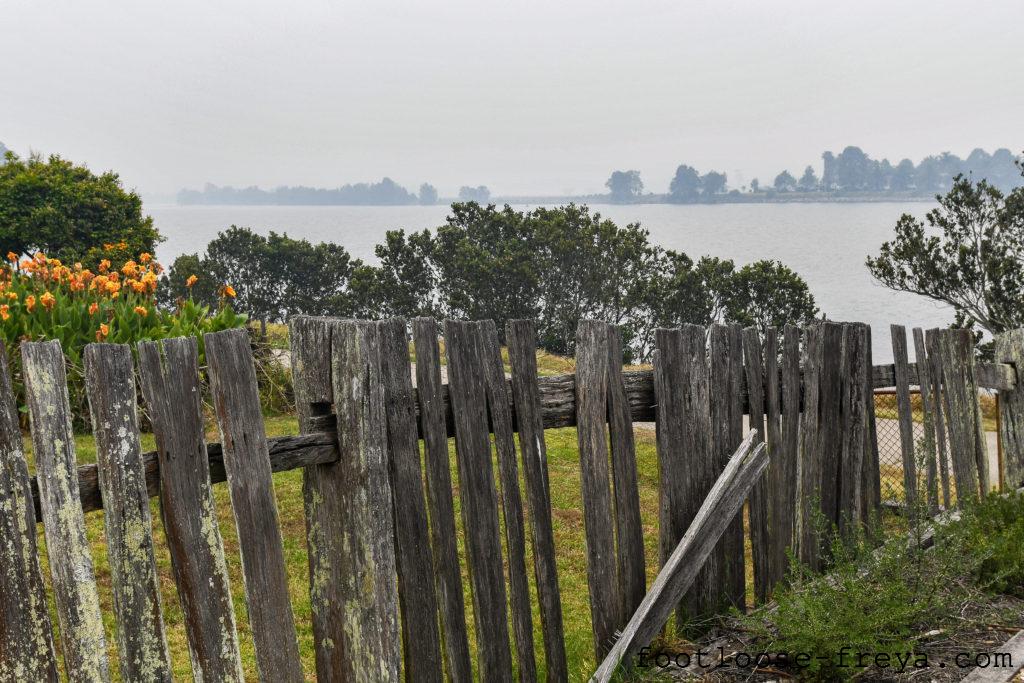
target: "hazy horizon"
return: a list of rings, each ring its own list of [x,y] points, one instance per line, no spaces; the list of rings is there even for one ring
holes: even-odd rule
[[[821,170],[820,152],[857,145],[874,158],[914,160],[947,150],[964,158],[973,148],[1021,150],[1020,123],[1024,118],[1024,92],[1013,83],[1024,61],[1018,44],[1024,4],[1016,0],[942,7],[919,0],[895,5],[872,0],[853,7],[794,1],[785,7],[733,2],[547,3],[531,2],[485,6],[464,1],[350,5],[308,0],[283,5],[264,1],[146,5],[108,1],[55,5],[9,0],[0,11],[7,30],[0,46],[0,79],[3,95],[0,141],[17,152],[56,153],[100,171],[111,169],[144,195],[169,195],[184,187],[302,185],[328,187],[389,177],[411,190],[428,181],[449,197],[462,185],[488,185],[496,195],[597,194],[613,169],[639,169],[648,191],[665,192],[677,164],[724,171],[733,187],[812,165]]]

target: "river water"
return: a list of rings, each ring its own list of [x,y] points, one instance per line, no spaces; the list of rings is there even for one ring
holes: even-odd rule
[[[929,203],[771,203],[767,204],[671,205],[591,205],[592,209],[622,225],[637,221],[650,232],[652,241],[664,247],[683,251],[695,258],[707,255],[733,259],[738,265],[765,258],[776,259],[798,272],[808,283],[820,309],[832,319],[868,322],[873,328],[873,355],[876,363],[891,361],[890,323],[924,327],[947,325],[952,321],[952,311],[917,296],[890,291],[874,282],[864,265],[865,257],[876,253],[883,242],[891,238],[896,221],[905,212],[921,217],[933,206]],[[158,249],[157,257],[167,266],[181,253],[201,252],[217,232],[233,224],[264,232],[274,230],[314,241],[332,241],[342,244],[353,255],[373,262],[373,249],[389,229],[421,230],[442,224],[449,208],[444,206],[355,207],[351,206],[184,206],[155,204],[144,207],[167,240]]]

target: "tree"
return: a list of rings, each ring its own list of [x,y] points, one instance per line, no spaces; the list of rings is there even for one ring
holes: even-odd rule
[[[711,171],[701,177],[701,193],[703,197],[708,197],[720,194],[725,192],[727,184],[727,174]]]
[[[915,168],[913,162],[909,159],[905,158],[898,163],[894,170],[890,184],[890,190],[898,192],[908,191],[915,187]]]
[[[490,198],[490,191],[486,186],[482,185],[476,187],[464,186],[460,188],[458,196],[461,202],[476,202],[480,204],[486,204]]]
[[[937,197],[940,206],[926,214],[927,230],[924,222],[906,213],[896,223],[894,240],[883,244],[878,255],[867,259],[867,267],[876,280],[894,290],[915,293],[954,308],[957,326],[977,326],[991,334],[1024,326],[1024,188],[1018,187],[1006,195],[985,181],[974,182],[959,174],[948,193]]]
[[[670,200],[681,202],[689,202],[694,201],[698,198],[701,188],[701,181],[700,176],[696,169],[687,165],[680,165],[676,170],[675,175],[670,184]]]
[[[407,234],[402,230],[386,232],[385,243],[375,246],[375,254],[380,261],[379,267],[361,264],[354,269],[351,279],[352,297],[357,316],[367,318],[438,316],[439,308],[436,300],[437,276],[432,259],[433,239],[429,230]]]
[[[814,321],[819,311],[807,284],[799,275],[778,261],[762,260],[744,266],[729,277],[724,287],[725,291],[723,305],[727,321],[747,326],[756,324],[763,333],[769,326],[780,328],[786,324],[807,325]]]
[[[751,180],[750,185],[751,193],[755,193],[759,192],[760,188],[760,182],[756,177]]]
[[[604,185],[609,189],[612,201],[616,202],[627,203],[632,201],[639,197],[642,193],[644,186],[640,176],[640,172],[635,170],[627,171],[614,171]]]
[[[818,179],[812,166],[808,165],[799,181],[798,186],[801,191],[806,192],[812,192],[818,190]]]
[[[83,166],[78,166],[58,156],[50,156],[46,161],[36,155],[23,160],[8,151],[6,164],[0,165],[0,253],[24,254],[39,251],[68,263],[77,262],[93,267],[100,257],[98,252],[106,244],[124,244],[121,250],[134,255],[144,252],[152,253],[161,238],[150,217],[143,215],[141,198],[134,192],[125,192],[117,174],[110,172],[97,176]]]
[[[785,170],[776,176],[774,183],[775,190],[779,192],[788,192],[796,189],[796,179],[787,171]]]
[[[428,183],[424,183],[420,186],[419,193],[419,203],[423,205],[433,205],[437,203],[438,199],[438,193],[435,187]]]

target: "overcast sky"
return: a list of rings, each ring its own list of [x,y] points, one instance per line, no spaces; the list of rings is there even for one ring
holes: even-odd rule
[[[413,189],[428,180],[447,196],[464,184],[486,184],[497,194],[597,193],[613,169],[639,169],[649,191],[665,191],[678,163],[727,172],[731,186],[820,163],[821,151],[856,143],[872,156],[914,159],[946,150],[965,156],[973,147],[1024,149],[1024,0],[807,2],[591,0],[531,2],[442,1],[210,0],[142,1],[0,0],[0,141],[21,154],[32,149],[119,172],[127,185],[151,195],[204,184],[333,186],[389,176]]]

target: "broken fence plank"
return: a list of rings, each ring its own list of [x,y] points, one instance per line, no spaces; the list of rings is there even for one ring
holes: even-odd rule
[[[935,434],[935,409],[930,378],[929,367],[924,334],[921,328],[913,328],[912,332],[916,359],[918,367],[922,369],[920,373],[919,384],[922,406],[924,434],[922,439],[926,469],[926,491],[929,513],[934,516],[939,510],[939,479],[936,455]]]
[[[1002,466],[1002,478],[1004,490],[1024,486],[1024,386],[1020,389],[1001,393],[999,397],[1000,423],[1000,438],[1002,446],[1003,459]],[[997,336],[995,344],[995,358],[1001,362],[1012,363],[1015,367],[1024,368],[1024,330],[1015,330]]]
[[[949,458],[947,454],[947,439],[944,412],[944,390],[942,378],[942,361],[938,329],[932,329],[925,332],[925,343],[928,360],[928,379],[930,386],[930,393],[934,410],[934,431],[933,435],[937,457],[942,496],[942,505],[944,509],[950,509],[951,503],[951,488],[949,468]]]
[[[768,464],[768,457],[763,443],[758,443],[758,432],[752,430],[731,459],[728,465],[702,503],[693,521],[662,569],[641,605],[632,616],[613,647],[592,676],[591,681],[601,683],[613,680],[623,663],[628,668],[634,655],[654,638],[713,550],[715,544],[742,505],[750,490],[760,478]]]
[[[288,682],[302,681],[303,677],[291,604],[288,591],[288,578],[257,380],[248,333],[245,329],[236,328],[204,335],[205,352],[212,399],[221,440],[230,498],[242,559],[242,574],[255,650],[257,668],[261,680]]]
[[[905,328],[900,325],[890,325],[895,369],[895,381],[902,462],[903,480],[905,500],[913,508],[917,497],[917,482],[912,409],[910,395],[910,379],[907,367],[908,363],[907,341]]]
[[[171,665],[165,634],[155,559],[149,496],[146,488],[137,415],[137,397],[132,354],[130,346],[118,344],[88,344],[83,355],[86,387],[91,415],[100,486],[106,509],[104,519],[115,614],[119,625],[117,632],[120,671],[123,679],[133,681],[171,681]]]
[[[767,480],[760,480],[752,488],[748,503],[755,597],[759,604],[767,601],[771,593],[773,577],[771,564],[773,551],[770,527],[770,493]],[[761,341],[756,326],[743,329],[744,366],[746,374],[751,431],[759,435],[764,433],[764,373],[763,369]]]
[[[75,477],[76,453],[65,371],[65,362],[59,341],[23,342],[21,348],[26,397],[30,417],[33,446],[47,549],[59,621],[66,674],[73,681],[110,681],[110,672],[97,586]]]
[[[54,683],[58,680],[52,628],[38,555],[36,519],[30,482],[5,347],[0,341],[0,625],[0,681],[25,680]]]

